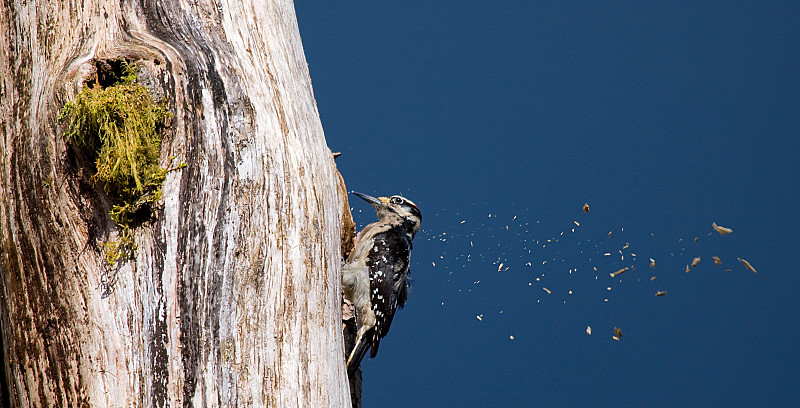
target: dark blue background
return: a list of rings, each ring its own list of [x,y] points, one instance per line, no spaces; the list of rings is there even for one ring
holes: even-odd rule
[[[800,2],[479,2],[312,2],[296,3],[300,29],[328,145],[343,154],[336,162],[351,189],[374,195],[402,194],[419,204],[424,217],[411,260],[415,286],[406,308],[398,313],[376,359],[364,360],[364,407],[645,406],[800,406],[800,272],[797,267],[800,131]],[[370,206],[350,196],[360,226],[375,219]],[[735,233],[723,237],[712,231],[711,222],[732,228]],[[748,259],[760,273],[750,273],[736,258]],[[696,255],[703,260],[687,274],[684,269]],[[634,268],[612,279],[608,274],[625,266]],[[623,330],[621,341],[611,339],[615,325]],[[715,266],[710,257],[719,255],[724,265]],[[588,215],[580,209],[586,201],[592,206]]]

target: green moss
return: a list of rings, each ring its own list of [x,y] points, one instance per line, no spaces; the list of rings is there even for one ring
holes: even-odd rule
[[[121,259],[130,257],[136,248],[130,229],[142,220],[148,218],[152,205],[160,198],[161,188],[167,171],[158,164],[161,141],[161,133],[170,114],[162,103],[156,103],[146,88],[137,82],[135,73],[124,60],[114,60],[114,64],[122,68],[118,81],[107,87],[100,87],[99,82],[84,87],[77,97],[64,106],[60,119],[67,121],[68,129],[63,135],[67,141],[82,151],[84,155],[94,162],[96,168],[91,180],[103,189],[114,202],[109,216],[120,229],[118,241],[109,242],[105,244],[107,262],[112,265]]]

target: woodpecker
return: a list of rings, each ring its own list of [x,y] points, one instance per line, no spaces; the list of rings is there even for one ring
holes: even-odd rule
[[[420,227],[421,214],[417,206],[409,200],[398,195],[378,198],[356,192],[352,193],[371,204],[375,209],[379,220],[366,226],[356,237],[355,246],[343,268],[342,282],[345,295],[355,306],[358,330],[354,347],[347,361],[348,374],[352,376],[369,348],[371,359],[376,356],[381,338],[387,334],[397,307],[403,308],[407,299],[409,284],[409,264],[413,238]]]

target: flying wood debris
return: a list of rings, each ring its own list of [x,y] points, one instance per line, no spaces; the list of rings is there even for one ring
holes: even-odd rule
[[[654,281],[656,278],[656,276],[652,276],[650,279],[650,281]]]
[[[614,336],[612,336],[612,339],[619,341],[622,336],[622,331],[618,327],[614,327]]]
[[[651,268],[655,268],[656,264],[654,259],[652,258],[650,258],[650,266]]]
[[[712,224],[712,228],[716,231],[721,235],[725,235],[729,234],[733,232],[732,229],[720,226],[718,226],[714,221]]]
[[[542,289],[549,294],[551,294],[551,291],[548,289],[544,287]]]
[[[667,291],[657,291],[655,295],[657,297],[665,296],[667,293]]]
[[[618,275],[623,273],[629,269],[629,267],[625,267],[625,268],[620,269],[615,272],[610,273],[610,276],[613,277],[617,276]]]
[[[583,211],[587,213],[590,211],[588,203],[585,203],[583,207]]]
[[[590,326],[587,326],[586,331],[587,335],[591,335],[592,330]]]
[[[700,263],[701,259],[700,257],[697,257],[693,259],[690,266],[693,267],[695,267]]]
[[[713,258],[715,265],[721,265],[722,263],[721,259],[719,257],[715,256],[711,257]]]
[[[739,261],[744,264],[745,267],[755,274],[757,274],[757,272],[756,270],[748,261],[741,258],[737,258],[738,260]]]

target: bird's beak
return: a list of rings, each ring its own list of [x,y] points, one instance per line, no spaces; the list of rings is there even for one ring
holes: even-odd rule
[[[368,195],[353,191],[352,193],[355,195],[371,204],[373,207],[378,208],[387,204],[388,204],[388,197],[381,197],[377,198]]]

